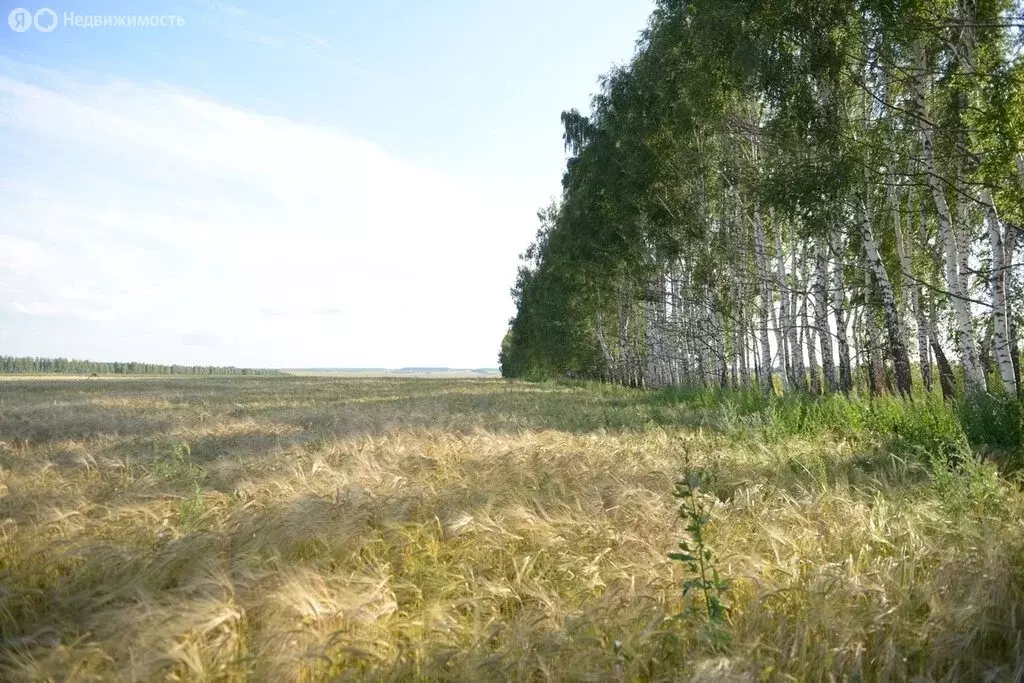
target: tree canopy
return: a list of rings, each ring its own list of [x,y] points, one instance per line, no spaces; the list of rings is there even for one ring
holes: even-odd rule
[[[567,161],[559,201],[539,213],[542,228],[524,255],[513,294],[518,309],[501,347],[502,372],[511,377],[579,376],[644,386],[758,386],[767,391],[909,393],[918,389],[1016,394],[1020,389],[1021,227],[1024,223],[1024,60],[1020,57],[1022,12],[1017,0],[659,0],[630,63],[605,75],[590,111],[562,113]]]

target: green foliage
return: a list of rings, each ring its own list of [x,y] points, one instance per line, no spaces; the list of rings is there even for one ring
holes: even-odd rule
[[[970,451],[970,441],[952,408],[934,397],[928,399],[911,402],[892,399],[882,403],[877,400],[873,403],[884,405],[886,409],[877,411],[878,416],[872,428],[875,433],[888,435],[890,452],[921,461],[930,456],[951,459],[968,455]]]
[[[198,487],[206,478],[207,474],[204,468],[193,460],[191,448],[187,442],[177,441],[166,446],[158,452],[153,461],[149,464],[147,469],[151,475],[160,479],[167,480],[185,485],[191,488]]]
[[[521,256],[522,263],[512,293],[517,305],[517,312],[502,343],[500,362],[503,376],[533,380],[562,376],[568,373],[592,377],[600,376],[600,364],[593,333],[591,280],[585,268],[575,259],[573,237],[565,229],[558,230],[559,221],[564,222],[555,206],[537,214],[541,224],[536,241]]]
[[[997,450],[1007,459],[1009,464],[1016,468],[1024,464],[1024,402],[1013,397],[993,395],[985,393],[963,398],[957,402],[956,413],[967,437],[972,444],[984,445]]]
[[[706,540],[706,530],[711,518],[702,499],[701,480],[699,473],[690,472],[685,479],[676,483],[673,495],[680,500],[679,517],[686,522],[686,529],[689,538],[679,543],[679,551],[668,554],[671,559],[683,563],[692,576],[684,581],[683,588],[684,597],[696,593],[701,596],[704,610],[709,621],[720,624],[728,618],[729,609],[722,598],[729,587],[729,582],[721,577],[716,565],[715,557]]]
[[[200,525],[203,518],[207,511],[201,488],[197,484],[192,494],[180,502],[179,507],[179,525],[183,531],[195,531]]]
[[[932,488],[948,514],[954,518],[966,515],[990,515],[999,514],[1006,509],[1005,503],[1008,496],[1008,483],[1000,477],[997,466],[991,462],[987,462],[974,458],[965,458],[952,462],[938,456],[933,456],[930,463]]]
[[[1013,434],[1004,435],[996,426],[1001,418],[993,419],[990,431],[969,427],[962,412],[933,395],[915,397],[910,401],[892,397],[847,397],[840,394],[821,397],[791,394],[782,396],[770,395],[754,391],[689,390],[670,389],[656,393],[654,400],[660,403],[685,403],[709,417],[709,423],[733,435],[745,437],[753,441],[775,443],[795,437],[808,437],[825,434],[852,441],[875,441],[889,453],[926,463],[933,454],[948,459],[968,454],[971,447],[993,443],[994,436],[1012,442]]]

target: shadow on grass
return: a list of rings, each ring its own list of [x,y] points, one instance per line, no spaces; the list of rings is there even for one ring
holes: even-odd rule
[[[302,377],[89,380],[85,381],[6,381],[0,385],[0,441],[36,443],[110,437],[146,437],[188,429],[202,431],[202,425],[229,420],[251,420],[285,424],[303,430],[310,438],[378,435],[399,429],[444,429],[464,433],[479,429],[510,431],[552,429],[579,433],[599,430],[620,431],[653,427],[659,417],[642,393],[610,388],[602,390],[556,385],[531,385],[492,380],[376,379],[346,379]]]
[[[932,454],[947,456],[966,448],[966,439],[954,413],[930,398],[910,404],[892,400],[773,398],[754,393],[690,392],[674,390],[647,392],[611,386],[554,383],[534,384],[497,380],[401,379],[286,377],[186,378],[103,381],[11,381],[3,383],[0,398],[0,440],[9,443],[0,460],[14,466],[18,460],[11,455],[19,444],[33,448],[60,470],[82,466],[81,454],[61,455],[62,443],[85,440],[101,455],[145,468],[169,458],[175,449],[188,448],[190,459],[203,468],[220,460],[257,460],[266,454],[345,438],[378,437],[406,430],[436,430],[464,436],[482,430],[509,435],[548,430],[577,434],[605,433],[614,434],[690,430],[752,446],[781,444],[793,439],[828,439],[852,444],[868,461],[888,462],[892,454],[906,463],[926,463]],[[792,467],[807,469],[815,459],[804,454]],[[862,478],[858,470],[847,473]]]

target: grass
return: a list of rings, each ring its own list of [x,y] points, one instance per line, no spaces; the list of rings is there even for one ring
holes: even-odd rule
[[[803,403],[738,395],[648,393],[611,387],[460,380],[241,377],[180,379],[4,380],[0,391],[0,680],[850,680],[1020,680],[1024,675],[1024,495],[998,466],[1013,449],[1004,435],[983,446],[987,417],[932,403],[909,410],[884,401]],[[710,623],[699,592],[682,595],[689,569],[667,557],[688,534],[672,493],[679,480],[700,481],[690,504],[706,518],[701,534],[727,587],[723,623]],[[947,463],[972,449],[993,456]]]

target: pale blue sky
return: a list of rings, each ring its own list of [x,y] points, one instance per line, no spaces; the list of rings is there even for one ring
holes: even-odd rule
[[[444,365],[463,367],[492,366],[512,308],[509,293],[520,253],[536,231],[535,211],[557,194],[564,160],[559,115],[564,108],[586,108],[599,74],[627,60],[654,4],[648,0],[563,0],[303,3],[137,2],[75,2],[39,4],[1,0],[2,17],[16,8],[52,7],[61,19],[53,33],[0,29],[0,354],[88,357],[93,359],[283,367]],[[178,14],[185,26],[80,28],[62,23],[69,11],[81,15]]]

